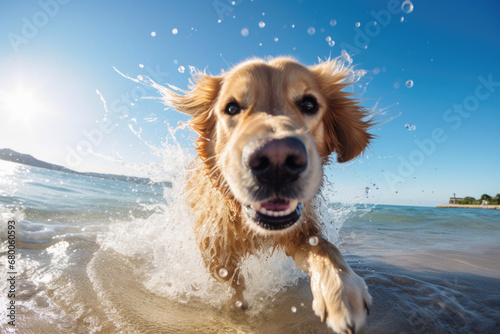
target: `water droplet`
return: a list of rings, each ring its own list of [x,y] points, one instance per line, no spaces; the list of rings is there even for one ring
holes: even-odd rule
[[[373,73],[376,75],[380,73],[380,68],[376,67],[373,69]]]
[[[260,28],[264,28],[266,24],[264,23],[266,22],[260,21],[258,25],[259,25]]]
[[[221,23],[223,21],[220,19],[216,22]]]
[[[332,40],[328,42],[328,44],[331,48],[332,47],[335,45],[335,41]]]
[[[325,42],[330,42],[332,40],[330,36],[327,36],[325,40],[327,41]]]
[[[143,80],[143,76],[142,75],[138,75],[137,78],[140,82],[141,81]]]
[[[412,80],[407,80],[405,84],[407,88],[409,88],[413,87],[413,83],[414,84]]]
[[[295,313],[297,312],[297,308],[294,306],[292,306],[291,309],[292,312]]]
[[[241,308],[243,304],[241,301],[236,301],[235,303],[236,307]]]
[[[401,17],[400,20],[400,22],[404,22],[405,18],[403,17]]]
[[[274,40],[274,42],[278,42],[279,41],[278,37],[275,37]]]
[[[179,29],[176,28],[172,29],[172,34],[176,35],[177,33],[178,35],[178,30]]]
[[[356,25],[354,26],[359,28],[360,26],[360,22],[356,22],[355,24]]]
[[[416,125],[412,125],[408,123],[406,123],[405,126],[405,128],[409,130],[409,131],[413,131],[416,130]]]
[[[249,33],[248,27],[247,29],[246,27],[241,30],[241,35],[245,37],[246,37],[250,34]]]
[[[311,28],[310,26],[307,30],[307,33],[312,36],[313,35],[315,34],[316,30],[315,28],[311,26]]]
[[[180,66],[179,65],[178,70],[180,73],[184,73],[185,71],[185,67],[184,66]]]
[[[156,36],[156,32],[154,30],[152,33],[151,31],[151,36],[154,37]]]
[[[291,29],[295,28],[295,24],[292,24],[291,28],[293,28]]]
[[[330,20],[330,26],[336,26],[337,22],[335,19],[331,19],[333,20]]]
[[[262,12],[262,16],[265,16],[265,12]]]
[[[140,69],[141,68],[144,68],[144,65],[143,64],[139,64]]]
[[[173,62],[174,64],[178,64],[178,60],[176,59],[174,59]]]
[[[400,83],[399,82],[395,82],[393,85],[393,86],[395,89],[399,89],[400,87]]]
[[[412,12],[414,8],[413,4],[410,0],[406,0],[402,3],[401,7],[402,11],[407,14],[411,13]]]
[[[220,277],[225,278],[228,274],[228,273],[227,269],[223,268],[222,268],[220,269],[219,269],[218,273]]]
[[[304,307],[304,303],[299,304],[303,307]]]
[[[309,243],[311,246],[315,246],[318,245],[319,241],[318,237],[314,236],[309,238]]]

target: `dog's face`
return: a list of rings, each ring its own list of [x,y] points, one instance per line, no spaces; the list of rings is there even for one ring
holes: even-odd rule
[[[180,95],[166,89],[160,89],[168,104],[193,116],[190,126],[201,135],[198,141],[198,151],[216,185],[241,204],[248,225],[261,233],[283,233],[291,230],[300,223],[303,203],[311,200],[318,191],[323,178],[322,169],[331,153],[335,151],[339,162],[349,161],[363,151],[371,137],[366,131],[369,124],[361,119],[365,116],[355,101],[349,98],[347,93],[340,91],[348,84],[344,83],[350,70],[340,67],[335,60],[310,67],[306,67],[289,58],[277,58],[268,62],[261,60],[250,60],[217,77],[200,74],[192,91]]]

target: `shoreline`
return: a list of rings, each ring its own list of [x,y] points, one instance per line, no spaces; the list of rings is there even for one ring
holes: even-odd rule
[[[500,205],[471,205],[453,204],[440,204],[435,207],[440,208],[464,208],[481,209],[500,210]]]

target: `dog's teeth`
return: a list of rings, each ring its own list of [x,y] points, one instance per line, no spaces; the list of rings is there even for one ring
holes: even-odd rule
[[[254,211],[259,212],[260,214],[272,217],[281,217],[289,215],[296,210],[299,203],[299,201],[297,200],[290,200],[289,203],[288,207],[286,210],[278,211],[273,211],[265,208],[262,204],[262,202],[257,202],[252,204],[251,207]]]

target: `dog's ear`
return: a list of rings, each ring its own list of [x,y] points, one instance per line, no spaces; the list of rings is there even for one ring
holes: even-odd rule
[[[170,85],[166,87],[156,84],[153,85],[162,95],[163,100],[166,105],[174,108],[180,112],[195,117],[207,112],[211,110],[217,99],[222,80],[222,77],[208,75],[200,72],[193,75],[193,83],[190,91],[182,90]]]
[[[216,102],[222,82],[222,76],[212,76],[202,73],[198,73],[193,76],[194,83],[189,91],[181,90],[172,86],[166,87],[153,83],[153,87],[157,89],[162,95],[164,103],[168,106],[174,107],[177,111],[193,116],[189,123],[190,126],[199,136],[197,140],[197,150],[200,157],[205,163],[205,168],[212,170],[215,165],[215,159],[209,159],[215,155],[213,141],[215,133],[216,119],[213,112],[213,108]],[[180,91],[182,94],[175,92]]]
[[[363,152],[373,137],[367,130],[371,125],[369,121],[365,121],[366,115],[364,110],[352,96],[352,94],[342,91],[342,89],[354,83],[349,81],[352,77],[352,71],[349,67],[345,67],[340,59],[333,59],[310,67],[311,72],[315,75],[318,84],[327,103],[327,109],[323,117],[325,142],[327,151],[325,155],[327,156],[335,151],[337,154],[337,162],[346,162],[356,157]]]

